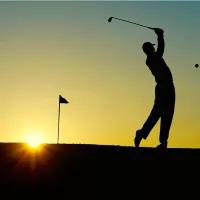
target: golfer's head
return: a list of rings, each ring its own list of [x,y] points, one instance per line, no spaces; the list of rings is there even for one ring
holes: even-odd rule
[[[145,54],[146,52],[147,55],[152,53],[155,52],[154,45],[156,44],[152,44],[149,42],[145,42],[142,47],[142,48]]]

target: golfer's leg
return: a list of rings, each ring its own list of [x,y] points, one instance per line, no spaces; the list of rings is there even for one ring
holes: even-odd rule
[[[175,107],[174,103],[171,103],[165,106],[164,107],[161,114],[161,120],[160,137],[160,143],[167,143],[168,137],[169,137],[169,133],[172,122],[172,121],[174,114],[174,107]]]
[[[160,108],[159,104],[155,101],[155,103],[149,116],[143,126],[141,130],[143,133],[143,138],[146,139],[151,131],[152,129],[155,125],[160,117]]]

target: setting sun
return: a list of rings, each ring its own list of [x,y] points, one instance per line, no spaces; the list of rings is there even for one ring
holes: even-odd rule
[[[33,148],[39,147],[42,142],[42,139],[39,135],[33,134],[28,136],[26,141],[29,146]]]

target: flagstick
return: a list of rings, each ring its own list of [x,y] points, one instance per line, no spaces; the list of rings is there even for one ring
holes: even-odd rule
[[[60,115],[60,99],[59,101],[59,105],[58,118],[58,133],[57,140],[57,144],[59,144],[59,129]]]

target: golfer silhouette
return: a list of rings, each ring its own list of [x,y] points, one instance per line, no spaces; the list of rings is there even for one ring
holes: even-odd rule
[[[175,89],[171,72],[169,68],[162,57],[163,57],[165,43],[164,40],[164,31],[158,28],[154,28],[154,30],[157,35],[158,44],[157,51],[155,51],[154,46],[156,44],[152,44],[149,42],[145,42],[142,47],[145,54],[147,55],[146,64],[155,78],[156,83],[155,92],[155,96],[154,105],[150,114],[146,121],[141,129],[136,131],[136,135],[134,141],[136,147],[139,147],[141,140],[147,138],[152,129],[160,118],[161,119],[160,132],[160,144],[156,147],[161,148],[167,148],[168,142],[169,133],[174,113],[175,103]]]

